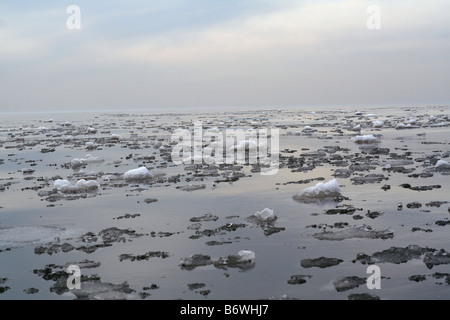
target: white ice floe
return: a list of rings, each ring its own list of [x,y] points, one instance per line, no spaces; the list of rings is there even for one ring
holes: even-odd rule
[[[262,210],[255,213],[254,215],[257,219],[265,221],[270,220],[274,220],[275,218],[274,210],[273,210],[269,208],[266,208]]]
[[[255,259],[255,252],[254,252],[250,250],[240,250],[237,255],[242,260],[246,260],[244,261]]]
[[[372,122],[373,127],[378,128],[379,128],[383,127],[384,123],[383,121],[379,121],[377,120]]]
[[[395,125],[396,129],[405,129],[418,128],[418,126],[416,126],[410,123],[406,124],[402,123],[399,123]]]
[[[130,170],[124,173],[124,179],[127,180],[139,180],[148,179],[152,178],[152,175],[151,175],[149,170],[145,167],[138,167],[140,168]]]
[[[102,158],[93,156],[91,154],[87,154],[84,158],[75,158],[69,163],[73,166],[81,166],[86,165],[92,163],[100,163],[104,161]]]
[[[96,149],[97,145],[93,142],[90,141],[85,143],[86,148],[90,150],[95,149]]]
[[[438,160],[435,165],[434,167],[437,169],[450,169],[450,163],[444,160]]]
[[[78,180],[75,184],[73,184],[69,181],[65,179],[58,179],[54,181],[54,187],[58,190],[65,193],[81,192],[85,192],[95,190],[101,185],[96,181],[94,180],[88,180],[82,179]]]
[[[118,134],[111,134],[111,140],[121,140],[122,137]]]
[[[353,137],[352,140],[357,143],[368,143],[377,141],[377,138],[371,134],[367,134],[369,135],[364,135]]]
[[[153,179],[167,175],[162,171],[158,170],[154,170],[150,171],[145,167],[143,166],[136,169],[133,169],[128,171],[124,173],[124,179],[127,180],[138,180]]]
[[[293,196],[293,199],[299,201],[304,202],[308,202],[316,200],[320,200],[324,199],[337,197],[341,195],[341,191],[338,183],[336,179],[333,179],[325,183],[321,182],[317,183],[315,186],[309,187],[304,189],[299,193]]]
[[[305,132],[311,132],[316,131],[318,130],[313,127],[307,125],[306,127],[305,125],[302,131]]]

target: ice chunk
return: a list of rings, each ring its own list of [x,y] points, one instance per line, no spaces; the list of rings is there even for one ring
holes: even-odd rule
[[[305,132],[310,132],[317,131],[315,128],[307,125],[306,127],[305,125],[302,131]]]
[[[83,158],[75,158],[70,162],[71,166],[76,167],[82,166],[85,165],[92,163],[99,163],[104,161],[105,160],[99,157],[95,157],[90,154],[88,154]]]
[[[315,238],[321,240],[340,241],[346,239],[358,238],[377,239],[388,239],[393,238],[393,231],[389,229],[381,230],[372,230],[369,226],[363,225],[349,228],[341,231],[332,232],[326,231],[328,232],[317,233],[312,236]]]
[[[253,251],[247,250],[240,250],[237,255],[242,260],[248,261],[249,260],[255,259],[255,253]]]
[[[450,168],[450,163],[444,160],[438,160],[435,165],[435,168],[438,170],[449,170]]]
[[[311,201],[337,197],[341,195],[341,191],[338,183],[336,179],[333,179],[325,183],[319,182],[314,186],[307,188],[303,189],[300,193],[293,196],[294,200],[303,202],[307,202]]]
[[[121,136],[117,134],[111,134],[111,140],[121,140]]]
[[[357,143],[368,143],[377,141],[377,138],[371,134],[367,135],[364,135],[353,137],[352,140]]]
[[[71,182],[65,179],[58,179],[54,181],[54,187],[59,190],[62,190],[71,186]]]
[[[273,210],[269,208],[266,208],[261,211],[256,212],[254,215],[257,219],[265,221],[268,220],[273,220],[275,219],[275,215]]]
[[[89,180],[81,179],[76,182],[75,185],[72,185],[71,182],[65,179],[58,179],[54,181],[54,187],[58,190],[65,193],[72,193],[85,192],[95,190],[101,185],[96,181],[94,180]]]
[[[384,124],[384,122],[382,121],[373,121],[372,123],[373,127],[377,128],[381,128]]]
[[[20,226],[18,227],[0,227],[0,247],[7,246],[20,246],[51,242],[58,238],[60,239],[72,237],[73,233],[63,228],[50,226]]]
[[[86,142],[85,145],[87,149],[91,149],[91,150],[96,148],[97,147],[95,143],[90,141],[88,142]]]
[[[124,179],[127,180],[138,180],[149,179],[152,177],[149,170],[145,167],[138,167],[140,168],[130,170],[124,173]]]
[[[403,129],[418,128],[418,126],[415,126],[410,123],[406,124],[402,123],[398,123],[396,126],[396,129]]]

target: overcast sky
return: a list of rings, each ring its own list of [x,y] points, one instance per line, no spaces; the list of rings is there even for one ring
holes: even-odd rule
[[[126,110],[141,108],[196,108],[312,106],[396,106],[450,104],[450,0],[390,0],[380,1],[346,0],[301,1],[285,0],[163,0],[31,1],[18,1],[4,1],[0,3],[0,113],[9,111]],[[69,30],[65,22],[71,15],[66,12],[68,5],[78,5],[81,11],[81,29]],[[370,30],[365,22],[372,16],[366,10],[371,4],[380,7],[381,29]]]

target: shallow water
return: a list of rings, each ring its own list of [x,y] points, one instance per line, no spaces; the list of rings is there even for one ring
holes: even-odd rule
[[[11,114],[2,116],[0,134],[0,255],[0,286],[8,289],[0,294],[0,299],[73,299],[78,296],[69,290],[54,291],[55,280],[47,280],[37,271],[51,264],[54,271],[63,271],[67,263],[79,264],[86,259],[101,264],[92,268],[81,268],[82,276],[97,275],[102,279],[96,283],[82,278],[89,290],[113,290],[105,298],[154,299],[261,299],[287,297],[297,299],[347,299],[351,293],[369,293],[383,299],[450,299],[449,277],[436,278],[435,273],[450,273],[450,264],[444,263],[428,268],[420,257],[398,264],[380,261],[381,289],[370,290],[365,284],[345,291],[338,291],[333,282],[341,277],[354,276],[368,278],[367,265],[354,261],[358,253],[372,254],[394,247],[404,248],[412,244],[449,252],[449,172],[435,170],[434,165],[438,159],[450,161],[449,107],[424,108],[322,109],[246,111],[152,113],[141,111],[133,113]],[[185,165],[174,165],[155,143],[160,142],[163,148],[170,148],[170,134],[177,128],[193,129],[196,120],[202,120],[204,127],[280,129],[280,167],[276,175],[261,175],[246,164],[240,171],[246,176],[223,183],[225,170],[217,170],[218,175],[196,175],[194,170],[185,170]],[[348,177],[336,176],[343,198],[339,203],[334,201],[303,203],[293,200],[293,196],[305,188],[331,180],[338,169],[347,169],[355,168]],[[320,233],[345,231],[364,224],[376,231],[390,229],[394,236],[389,238],[346,238],[342,240],[321,240],[313,235]],[[67,179],[73,183],[81,179],[93,179],[101,184],[98,190],[73,194],[54,191],[53,182],[57,179]],[[122,174],[143,164],[152,172],[157,169],[167,174],[159,180],[125,181]],[[241,250],[250,250],[256,253],[250,264],[220,268],[214,263]],[[272,208],[277,218],[271,226],[278,228],[274,234],[246,219],[264,208]],[[315,259],[320,257],[337,258],[344,262],[325,268],[303,268],[300,263],[303,259]],[[208,255],[213,262],[187,270],[180,265],[182,260],[195,254]],[[113,227],[131,232],[109,242],[101,238],[102,231]],[[70,161],[88,155],[105,159],[77,168],[70,166]],[[354,143],[353,136],[372,134],[379,140],[375,145]],[[357,209],[351,214],[326,214],[327,210],[348,206]],[[218,218],[195,225],[191,220],[209,213]],[[395,124],[407,122],[415,117],[417,128],[397,129]],[[288,282],[294,275],[306,275],[304,284],[292,284]],[[81,237],[90,232],[98,238],[96,242],[83,242]],[[205,184],[200,190],[184,191],[178,187]],[[415,275],[425,275],[425,280],[418,282],[408,279]],[[80,247],[104,243],[91,252]],[[384,121],[383,127],[375,129],[371,123],[376,120]],[[288,168],[290,155],[301,163]],[[364,181],[371,174],[381,175],[377,181]],[[125,254],[143,258],[134,260],[119,258]],[[320,151],[322,156],[304,156],[310,151]],[[382,213],[374,218],[367,217],[368,211]],[[96,149],[86,149],[86,142],[94,142]],[[412,202],[420,202],[421,208],[407,207]],[[29,287],[38,289],[38,293],[24,293]],[[130,290],[114,287],[125,282]],[[314,127],[314,131],[300,132],[306,126]],[[71,245],[64,253],[60,246],[65,243]],[[96,133],[86,133],[89,126],[97,129]],[[23,168],[34,169],[33,173],[22,173]],[[114,133],[120,135],[120,140],[110,139]],[[424,185],[431,190],[413,190]],[[361,131],[351,129],[360,124]],[[61,125],[68,120],[72,126]],[[178,180],[168,179],[178,174]]]

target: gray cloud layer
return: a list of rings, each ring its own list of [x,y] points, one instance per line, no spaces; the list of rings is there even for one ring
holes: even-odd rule
[[[450,8],[450,3],[438,0],[420,1],[360,1],[356,0],[334,1],[323,1],[261,1],[199,2],[189,7],[190,1],[121,2],[117,1],[79,2],[81,13],[81,30],[67,30],[66,25],[68,3],[20,8],[12,4],[0,6],[0,85],[0,111],[77,110],[167,107],[197,107],[258,106],[265,107],[330,105],[401,105],[444,104],[449,102],[450,49],[449,22],[446,16]],[[370,30],[365,26],[369,15],[366,10],[373,3],[381,8],[381,30]]]

